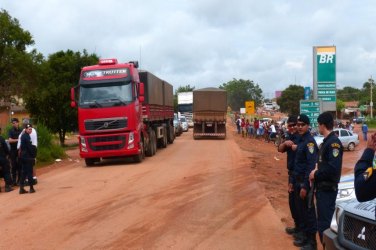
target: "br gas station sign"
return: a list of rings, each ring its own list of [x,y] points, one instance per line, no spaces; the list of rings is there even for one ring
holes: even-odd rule
[[[321,47],[313,47],[313,89],[314,99],[318,99],[322,101],[322,111],[336,111],[336,46],[323,46]]]

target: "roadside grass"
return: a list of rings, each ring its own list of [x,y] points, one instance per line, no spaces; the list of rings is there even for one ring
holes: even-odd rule
[[[60,145],[59,139],[58,135],[52,134],[46,127],[39,123],[35,128],[37,132],[38,138],[37,156],[35,168],[41,168],[51,164],[57,159],[66,159],[68,154],[64,151],[74,149],[78,147],[78,142],[72,143],[70,140],[70,143],[63,146]],[[3,131],[2,135],[4,139],[8,140],[8,133],[11,128],[11,125],[8,125]]]

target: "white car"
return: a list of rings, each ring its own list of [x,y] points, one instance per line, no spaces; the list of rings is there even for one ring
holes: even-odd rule
[[[339,128],[335,128],[333,131],[336,133],[344,148],[344,149],[348,149],[349,151],[353,151],[358,144],[359,146],[359,135],[346,129]],[[317,135],[319,136],[314,136],[314,138],[316,142],[318,147],[320,148],[324,138],[322,135]]]
[[[187,120],[185,116],[181,115],[179,119],[181,122],[183,130],[183,132],[187,132],[189,128],[189,126]]]

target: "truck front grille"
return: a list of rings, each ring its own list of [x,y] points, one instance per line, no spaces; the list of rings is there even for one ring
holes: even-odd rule
[[[114,136],[93,137],[88,138],[88,141],[90,149],[94,151],[95,151],[118,150],[123,149],[126,143],[126,136],[124,135],[118,135]]]
[[[109,119],[101,119],[85,120],[85,130],[93,132],[98,131],[111,131],[123,129],[127,127],[127,118],[113,118]]]
[[[365,249],[376,249],[376,222],[371,220],[348,213],[345,212],[344,216],[343,225],[343,236],[344,240],[343,244],[349,246],[347,247],[352,247],[356,246],[361,247]]]

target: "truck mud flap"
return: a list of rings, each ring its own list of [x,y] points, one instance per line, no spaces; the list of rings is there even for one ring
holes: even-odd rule
[[[226,137],[226,133],[194,133],[193,136],[194,139],[225,139]]]

